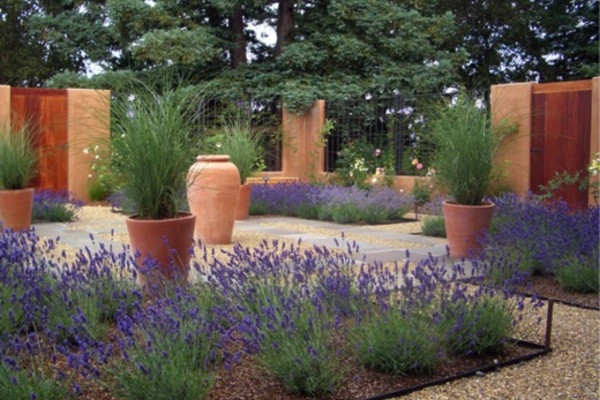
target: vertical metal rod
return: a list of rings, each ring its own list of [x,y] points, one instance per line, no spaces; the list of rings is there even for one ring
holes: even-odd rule
[[[551,349],[550,348],[551,342],[551,336],[552,326],[553,316],[554,300],[548,300],[547,316],[546,326],[545,341],[544,345],[547,350]]]
[[[395,135],[395,174],[397,175],[401,173],[402,165],[403,149],[403,145],[401,123],[401,116],[400,109],[403,108],[403,100],[400,94],[396,94],[395,97],[395,127],[394,131]]]

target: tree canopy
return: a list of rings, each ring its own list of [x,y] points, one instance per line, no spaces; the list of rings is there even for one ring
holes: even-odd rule
[[[0,7],[0,83],[14,85],[118,88],[135,78],[142,80],[169,70],[185,78],[191,85],[212,95],[233,98],[282,98],[288,107],[298,109],[308,106],[316,98],[337,99],[391,93],[396,91],[431,92],[450,86],[465,86],[470,89],[488,88],[490,84],[528,80],[552,81],[591,77],[598,74],[598,0],[338,0],[31,0],[27,1],[5,0]],[[273,46],[260,40],[256,26],[270,26],[277,37]],[[91,67],[102,72],[90,77]]]

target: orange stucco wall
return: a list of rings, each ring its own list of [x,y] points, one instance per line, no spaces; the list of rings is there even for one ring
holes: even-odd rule
[[[516,84],[495,85],[491,87],[491,109],[493,122],[497,123],[505,118],[517,124],[519,130],[504,141],[496,157],[496,163],[506,165],[507,179],[507,184],[513,192],[523,195],[530,190],[530,156],[531,134],[531,98],[533,83],[518,83]]]
[[[7,129],[10,124],[11,102],[11,93],[10,86],[0,85],[0,129],[4,128]]]
[[[284,138],[283,140],[282,171],[281,175],[288,177],[294,177],[306,182],[312,177],[319,176],[323,171],[323,161],[324,153],[320,136],[325,123],[325,100],[317,100],[311,109],[300,115],[283,110],[282,124]]]
[[[82,89],[68,89],[68,141],[69,145],[68,154],[68,187],[71,192],[75,193],[78,198],[84,201],[88,201],[88,185],[90,181],[89,175],[93,173],[91,167],[94,157],[93,152],[84,153],[84,149],[103,143],[108,143],[110,131],[110,91],[101,91]]]

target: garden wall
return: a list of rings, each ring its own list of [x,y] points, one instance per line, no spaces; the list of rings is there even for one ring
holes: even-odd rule
[[[83,150],[109,139],[110,91],[103,91],[76,89],[59,90],[55,89],[34,89],[16,88],[0,85],[0,124],[7,126],[14,124],[18,126],[26,122],[33,128],[36,139],[35,145],[38,149],[39,162],[38,173],[32,182],[31,187],[68,190],[82,200],[87,201],[89,176],[93,174],[91,167],[94,158],[90,153],[85,154]]]
[[[517,133],[506,140],[496,160],[507,165],[507,182],[511,190],[519,194],[525,194],[529,191],[539,192],[539,185],[545,185],[558,172],[567,171],[572,174],[587,168],[596,153],[600,152],[599,134],[599,93],[600,77],[589,80],[543,84],[525,83],[494,85],[491,89],[491,108],[494,121],[498,121],[503,118],[508,118],[517,123],[519,128]],[[593,201],[591,193],[580,192],[573,186],[557,193],[576,207],[584,207]]]

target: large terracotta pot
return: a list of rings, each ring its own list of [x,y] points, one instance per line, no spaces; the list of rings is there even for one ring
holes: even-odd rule
[[[482,205],[474,206],[462,205],[446,201],[443,204],[443,209],[446,231],[451,257],[466,257],[470,255],[476,255],[480,250],[480,244],[478,240],[481,233],[488,230],[491,222],[495,205],[492,203],[485,203]]]
[[[240,176],[237,167],[229,161],[229,155],[213,155],[211,156],[199,156],[196,163],[191,166],[188,175],[188,186],[187,195],[191,212],[196,216],[195,231],[195,236],[207,244],[226,244],[231,243],[233,229],[240,192]]]
[[[249,218],[249,211],[251,196],[251,185],[247,183],[240,186],[240,192],[236,214],[235,220],[243,220]]]
[[[0,223],[3,228],[9,228],[16,231],[21,230],[28,229],[31,225],[34,189],[30,188],[29,189],[13,190],[0,190]]]
[[[139,266],[148,267],[144,262],[149,257],[156,261],[151,270],[137,275],[138,283],[145,287],[147,283],[159,283],[163,278],[187,280],[189,270],[190,250],[193,244],[193,238],[194,226],[196,217],[189,213],[181,213],[178,218],[156,220],[138,219],[135,215],[127,218],[126,223],[133,253],[137,255],[136,262]]]

